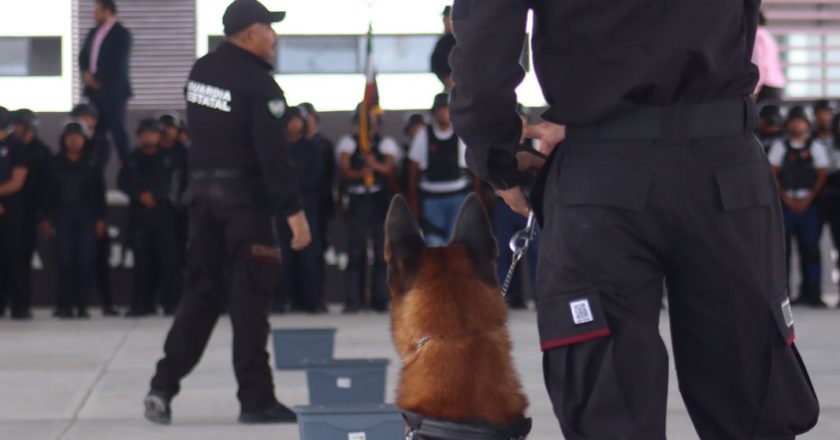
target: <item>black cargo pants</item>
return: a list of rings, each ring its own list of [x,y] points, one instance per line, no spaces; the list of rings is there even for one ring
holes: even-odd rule
[[[543,202],[544,224],[538,276],[538,313],[546,385],[565,437],[570,440],[593,439],[651,440],[664,439],[669,357],[658,330],[663,281],[667,280],[672,341],[680,391],[701,440],[792,439],[816,424],[818,405],[810,380],[794,344],[793,319],[786,290],[784,239],[781,209],[772,174],[760,143],[753,136],[754,105],[746,99],[700,105],[637,109],[620,118],[594,127],[568,127],[568,139],[557,147],[557,155],[548,172]]]
[[[247,186],[231,180],[193,182],[189,191],[189,209],[190,231],[188,259],[188,287],[175,315],[175,319],[164,346],[165,357],[159,362],[150,387],[173,396],[178,393],[180,382],[198,363],[220,314],[227,307],[233,327],[233,364],[239,387],[238,396],[242,411],[254,411],[273,406],[276,401],[266,345],[270,327],[268,321],[275,289],[280,256],[272,215],[265,211]]]

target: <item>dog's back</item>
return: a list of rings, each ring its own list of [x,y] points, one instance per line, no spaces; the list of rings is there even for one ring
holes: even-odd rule
[[[527,403],[511,361],[511,345],[507,327],[507,307],[499,292],[495,274],[496,244],[484,211],[477,199],[469,198],[462,211],[453,243],[446,248],[426,248],[408,208],[399,206],[401,199],[394,202],[386,224],[388,260],[393,301],[392,328],[395,344],[403,364],[396,405],[402,409],[438,419],[467,421],[480,420],[501,426],[523,418]]]

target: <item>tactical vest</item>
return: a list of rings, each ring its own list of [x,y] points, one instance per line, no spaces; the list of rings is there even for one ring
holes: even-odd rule
[[[353,136],[356,147],[350,158],[350,165],[352,169],[357,171],[363,169],[365,165],[361,148],[358,133]],[[385,155],[381,153],[380,146],[382,139],[381,135],[377,134],[371,139],[370,153],[373,154],[377,161],[382,162],[385,160]],[[374,186],[378,186],[380,190],[386,189],[388,183],[386,177],[377,172],[374,172]],[[364,179],[347,179],[348,184],[348,188],[353,188],[357,190],[365,188]]]
[[[459,180],[464,176],[464,172],[460,165],[459,158],[459,138],[454,134],[448,139],[439,139],[435,134],[433,129],[430,125],[427,129],[428,137],[427,160],[427,167],[423,172],[421,177],[428,182],[450,182]]]
[[[809,139],[803,149],[795,149],[788,140],[784,142],[785,148],[785,154],[783,162],[780,169],[779,177],[782,188],[787,191],[804,190],[810,190],[815,186],[818,178],[811,149],[814,140]]]

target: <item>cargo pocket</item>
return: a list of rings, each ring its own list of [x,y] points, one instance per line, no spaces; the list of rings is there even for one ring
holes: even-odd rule
[[[714,173],[720,194],[722,209],[727,212],[737,211],[750,208],[769,207],[773,201],[774,195],[772,183],[768,177],[768,165],[764,163],[756,163],[752,164],[740,165],[719,170]]]
[[[277,286],[279,271],[279,267],[282,263],[281,250],[275,245],[256,243],[252,243],[244,248],[243,256],[244,264],[247,275],[252,286],[252,290],[258,294],[269,296],[273,296]]]
[[[819,415],[819,406],[815,392],[806,368],[796,347],[793,343],[795,337],[793,317],[788,297],[784,294],[771,304],[771,312],[774,324],[771,329],[773,341],[770,348],[770,369],[763,402],[754,434],[756,437],[791,436],[801,434],[815,426]]]
[[[550,298],[540,302],[538,309],[541,346],[544,351],[544,377],[556,414],[560,420],[567,438],[615,438],[632,430],[633,424],[632,412],[619,381],[614,356],[614,340],[610,337],[610,329],[602,308],[598,293],[594,290]]]
[[[607,164],[574,164],[563,168],[558,183],[557,193],[560,203],[566,206],[587,205],[602,206],[635,211],[643,211],[646,203],[652,180],[651,173],[638,169],[624,166]]]

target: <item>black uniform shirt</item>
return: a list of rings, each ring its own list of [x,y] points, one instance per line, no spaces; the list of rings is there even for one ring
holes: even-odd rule
[[[449,57],[452,50],[456,43],[455,37],[451,34],[445,34],[437,42],[431,58],[431,71],[443,82],[447,76],[451,75],[451,68],[449,62]]]
[[[171,202],[171,186],[173,171],[173,163],[164,152],[159,150],[153,154],[147,154],[142,151],[141,147],[137,147],[129,156],[124,167],[121,171],[119,178],[119,188],[128,195],[134,208],[145,209],[138,199],[144,192],[150,192],[158,204]]]
[[[299,211],[302,206],[284,132],[286,103],[283,93],[271,75],[271,65],[256,56],[225,41],[216,50],[198,60],[191,71],[186,89],[187,117],[192,136],[189,164],[190,172],[237,169],[245,176],[261,180],[263,195],[272,211],[290,215]]]
[[[581,125],[599,122],[636,105],[662,105],[679,102],[699,102],[720,98],[750,96],[758,79],[757,68],[750,62],[756,32],[760,0],[455,0],[452,13],[457,44],[450,57],[455,85],[450,109],[456,130],[470,148],[468,155],[473,170],[499,187],[506,188],[518,184],[513,153],[521,136],[521,121],[515,112],[516,100],[515,89],[525,75],[519,62],[524,42],[528,9],[534,9],[532,46],[535,70],[549,108],[543,116],[546,120],[560,124]]]
[[[98,219],[104,219],[106,214],[105,186],[102,172],[95,159],[88,154],[84,154],[79,160],[72,162],[63,154],[59,153],[51,159],[45,179],[42,206],[42,217],[53,220],[64,209],[86,209]]]
[[[49,147],[40,139],[36,137],[30,144],[22,146],[22,154],[27,165],[28,170],[22,193],[27,210],[34,214],[36,212],[42,196],[44,183],[48,167],[52,157],[52,153]]]
[[[0,140],[0,184],[6,183],[11,179],[15,168],[23,168],[27,167],[26,158],[22,150],[22,146],[17,138],[12,135],[8,135],[4,140]],[[7,208],[9,204],[20,201],[20,191],[10,196],[0,197],[0,203]]]

